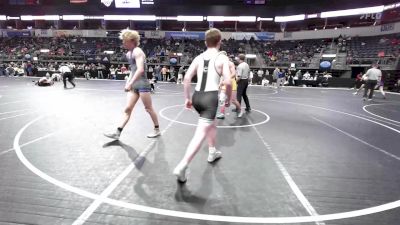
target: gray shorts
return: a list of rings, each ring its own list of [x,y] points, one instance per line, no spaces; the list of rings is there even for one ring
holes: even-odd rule
[[[151,92],[151,86],[148,80],[146,79],[141,79],[137,80],[137,81],[133,83],[132,87],[132,91],[136,93],[147,92]]]

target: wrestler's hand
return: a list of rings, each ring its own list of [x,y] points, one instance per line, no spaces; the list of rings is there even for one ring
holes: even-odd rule
[[[124,91],[127,92],[131,91],[132,89],[132,84],[131,86],[128,82],[125,86]]]
[[[185,106],[187,109],[191,109],[192,105],[192,101],[190,99],[186,99],[185,102]]]

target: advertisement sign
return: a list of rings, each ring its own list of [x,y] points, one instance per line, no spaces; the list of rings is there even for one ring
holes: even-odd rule
[[[2,36],[5,37],[28,37],[32,36],[32,35],[31,31],[15,31],[3,30],[2,32]]]
[[[53,35],[53,30],[41,29],[36,29],[35,32],[35,36],[40,37],[52,37]]]
[[[259,32],[255,33],[257,38],[256,40],[274,40],[275,38],[275,33],[267,32]]]
[[[381,32],[392,31],[395,29],[395,24],[393,23],[389,24],[385,24],[381,26]]]
[[[232,33],[232,38],[236,40],[244,40],[244,39],[248,40],[252,38],[256,40],[274,40],[275,36],[275,34],[274,33],[266,32],[234,32],[236,33]]]
[[[205,38],[205,33],[203,32],[165,32],[165,36],[166,38],[181,39],[191,39],[204,40]]]
[[[118,8],[140,8],[140,4],[139,0],[115,0],[115,7]]]

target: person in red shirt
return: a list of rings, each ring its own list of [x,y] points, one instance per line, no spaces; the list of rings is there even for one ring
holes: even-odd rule
[[[354,87],[351,89],[357,89],[358,86],[361,86],[362,80],[362,75],[363,75],[361,71],[359,74],[357,74],[355,81]]]

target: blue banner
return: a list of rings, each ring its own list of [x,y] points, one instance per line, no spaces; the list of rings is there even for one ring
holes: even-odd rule
[[[392,31],[395,29],[395,24],[393,23],[389,24],[385,24],[381,26],[381,32]]]
[[[203,32],[171,32],[167,31],[166,33],[165,31],[165,37],[169,39],[171,38],[176,39],[191,39],[204,40],[205,38],[205,33]]]
[[[274,33],[266,32],[236,32],[232,33],[232,38],[236,40],[249,40],[252,38],[255,40],[273,40],[275,39],[275,35]]]
[[[3,37],[28,37],[32,36],[31,31],[3,31],[2,34],[3,32]]]
[[[267,32],[259,32],[255,33],[255,34],[259,41],[260,40],[274,40],[275,38],[275,33]]]

